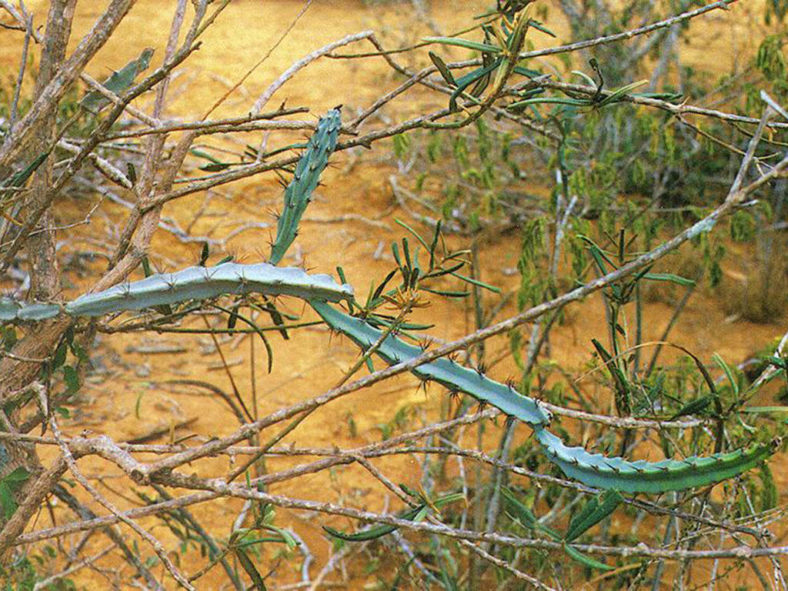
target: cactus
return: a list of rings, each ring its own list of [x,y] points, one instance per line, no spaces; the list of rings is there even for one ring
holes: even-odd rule
[[[21,302],[8,298],[0,298],[0,321],[22,320],[31,321],[38,321],[47,319],[58,315],[61,310],[61,305],[53,303],[29,303]]]
[[[247,265],[228,263],[213,267],[190,267],[171,274],[157,274],[140,281],[118,285],[100,292],[84,295],[69,303],[23,303],[0,297],[0,321],[19,320],[37,321],[56,316],[62,312],[72,316],[98,316],[107,313],[148,308],[187,301],[208,299],[224,294],[262,293],[269,295],[292,295],[306,300],[331,328],[346,334],[362,349],[367,350],[382,339],[383,333],[362,319],[345,314],[326,303],[352,299],[353,289],[347,284],[339,285],[328,275],[309,275],[300,269],[275,267],[295,238],[297,227],[336,143],[340,127],[340,111],[338,107],[329,111],[320,121],[296,167],[293,179],[285,191],[285,201],[269,263]],[[551,418],[549,411],[536,400],[521,394],[512,387],[492,380],[480,372],[462,366],[446,358],[441,358],[410,369],[420,379],[437,381],[451,390],[464,392],[531,426],[547,457],[569,477],[599,488],[634,493],[659,493],[708,485],[737,475],[759,464],[774,451],[774,444],[761,445],[728,453],[659,462],[633,461],[590,453],[580,447],[568,447],[556,436],[545,429]],[[388,334],[374,352],[391,365],[410,361],[420,356],[424,350]]]
[[[776,444],[755,445],[749,448],[702,457],[695,456],[680,460],[665,460],[657,462],[637,461],[628,461],[620,457],[609,457],[588,452],[583,447],[568,447],[556,436],[545,429],[538,429],[536,435],[548,458],[560,468],[566,476],[573,478],[587,485],[605,489],[614,489],[622,492],[659,494],[664,492],[681,490],[713,484],[742,473],[758,465],[773,453]]]
[[[224,294],[262,293],[268,295],[290,295],[307,299],[334,301],[351,298],[354,293],[349,285],[339,285],[329,275],[310,275],[298,268],[279,268],[267,263],[245,264],[226,263],[215,267],[190,267],[171,274],[157,274],[139,281],[117,285],[104,291],[84,295],[64,305],[52,303],[23,303],[8,299],[0,299],[0,320],[27,320],[36,321],[54,317],[62,311],[72,316],[97,316],[108,313],[129,310],[137,310],[192,300],[208,299]]]
[[[140,281],[115,286],[101,292],[84,295],[64,305],[51,303],[22,303],[0,298],[0,320],[22,320],[37,321],[56,316],[61,312],[74,316],[96,316],[112,312],[141,309],[191,300],[207,299],[224,294],[264,293],[270,295],[292,295],[306,299],[329,326],[348,336],[365,351],[379,341],[383,333],[363,320],[343,313],[325,302],[352,298],[352,289],[348,284],[340,285],[327,275],[309,275],[297,268],[279,268],[266,263],[247,265],[228,263],[213,268],[191,267],[172,274],[157,274]],[[531,426],[548,459],[560,467],[565,475],[590,486],[632,493],[663,493],[713,484],[742,473],[759,464],[774,452],[774,443],[703,457],[694,456],[683,460],[665,460],[657,462],[633,461],[591,453],[580,447],[568,447],[556,436],[543,428],[550,422],[550,413],[534,399],[520,394],[513,388],[490,379],[480,372],[464,367],[445,357],[418,366],[410,370],[419,378],[438,382],[450,389],[464,392]],[[375,353],[391,365],[412,360],[422,354],[423,350],[389,334],[379,346]]]
[[[269,260],[270,264],[278,264],[296,237],[298,225],[303,214],[311,199],[311,194],[317,186],[321,174],[328,162],[328,158],[335,148],[339,131],[341,127],[340,107],[335,107],[320,119],[316,131],[311,137],[304,153],[298,162],[292,180],[286,188],[284,196],[284,207],[278,220],[277,233]]]
[[[485,403],[491,404],[507,415],[519,419],[532,427],[548,459],[557,465],[566,475],[587,485],[605,489],[633,493],[660,493],[668,491],[681,490],[712,484],[740,474],[757,465],[774,452],[774,444],[760,445],[747,449],[701,457],[691,457],[684,460],[666,460],[657,462],[633,461],[590,453],[580,447],[568,447],[556,436],[545,429],[550,419],[550,413],[536,400],[520,394],[510,387],[492,380],[480,373],[461,366],[444,358],[418,366],[410,371],[422,379],[432,379],[453,390],[460,390]],[[361,319],[349,316],[322,302],[310,301],[311,305],[330,327],[347,335],[362,349],[369,349],[383,334]],[[408,345],[390,334],[375,352],[391,365],[415,359],[423,352],[419,347]]]
[[[145,48],[138,58],[131,61],[120,70],[114,72],[101,84],[106,88],[118,96],[131,87],[138,75],[149,67],[154,51],[152,48]],[[93,91],[84,96],[80,104],[83,108],[91,113],[96,114],[111,101],[98,91]]]
[[[440,383],[450,389],[465,392],[482,402],[491,404],[505,413],[535,427],[547,424],[551,418],[549,412],[540,406],[538,401],[520,394],[511,387],[489,379],[481,373],[462,366],[446,358],[442,358],[415,368],[411,371],[420,378],[433,380]],[[322,302],[312,301],[309,303],[331,328],[338,330],[350,337],[360,348],[366,349],[378,341],[382,333],[364,321],[345,314]],[[418,347],[408,344],[390,334],[375,352],[389,364],[394,364],[411,360],[424,352]]]

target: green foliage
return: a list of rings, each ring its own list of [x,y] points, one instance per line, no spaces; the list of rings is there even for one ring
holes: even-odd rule
[[[765,38],[759,46],[756,56],[756,66],[762,72],[764,76],[769,82],[784,81],[788,70],[782,49],[783,43],[782,37],[777,35],[772,35]]]
[[[755,238],[756,228],[756,223],[752,215],[746,211],[737,211],[731,216],[730,223],[730,234],[732,239],[737,242],[750,242]]]
[[[771,25],[773,20],[776,20],[779,25],[784,19],[786,14],[788,14],[788,1],[784,0],[766,0],[764,18],[766,24]]]
[[[47,579],[50,573],[56,568],[58,553],[54,546],[46,545],[40,552],[30,553],[0,565],[0,579],[3,591],[32,591],[37,588],[37,584]],[[44,588],[48,591],[76,591],[78,588],[72,579],[66,576],[53,580]]]
[[[400,485],[403,489],[417,497],[421,503],[396,515],[400,519],[417,522],[423,521],[431,510],[436,511],[441,507],[465,499],[461,493],[454,493],[431,500]],[[398,526],[390,525],[379,525],[363,529],[363,530],[353,534],[349,534],[327,526],[323,526],[323,530],[333,538],[348,542],[363,542],[378,539],[396,530]]]
[[[6,520],[10,518],[16,510],[17,506],[14,495],[24,484],[28,480],[30,476],[29,472],[23,467],[18,467],[0,479],[0,509],[1,507]]]
[[[566,533],[562,534],[555,530],[542,524],[528,507],[519,500],[511,490],[504,488],[502,492],[508,510],[513,518],[519,521],[520,525],[528,529],[544,533],[553,540],[562,542],[563,549],[570,558],[590,568],[605,571],[613,570],[613,567],[593,559],[574,548],[569,544],[583,533],[610,515],[623,499],[616,490],[602,494],[602,504],[595,498],[588,502],[580,513],[574,517]]]

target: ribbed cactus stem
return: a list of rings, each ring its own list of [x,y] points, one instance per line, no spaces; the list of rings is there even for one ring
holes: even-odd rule
[[[544,429],[537,429],[536,436],[548,458],[560,468],[566,475],[587,485],[605,489],[614,489],[622,492],[659,494],[669,491],[678,491],[713,484],[738,475],[756,466],[769,457],[775,450],[774,443],[753,446],[749,448],[705,456],[694,456],[681,460],[670,459],[654,462],[641,460],[629,461],[622,458],[590,453],[583,448],[566,446],[558,437]]]
[[[328,163],[328,158],[335,149],[339,132],[341,127],[340,107],[329,110],[320,120],[315,132],[310,138],[306,149],[298,162],[292,179],[284,192],[284,206],[277,224],[277,233],[269,260],[273,264],[278,264],[296,237],[299,223],[303,214],[311,200],[311,196],[318,184],[320,176]]]
[[[747,449],[701,457],[696,456],[680,460],[666,460],[655,462],[633,461],[591,453],[580,447],[568,447],[556,436],[545,429],[550,420],[550,414],[538,401],[518,393],[509,386],[493,381],[481,373],[459,365],[445,357],[414,367],[411,372],[423,379],[432,379],[452,390],[461,391],[495,407],[508,416],[521,420],[531,426],[548,459],[557,465],[569,477],[598,488],[634,493],[658,493],[681,490],[713,484],[740,474],[756,466],[774,452],[775,444],[758,445]],[[383,333],[363,320],[343,313],[323,302],[309,302],[330,327],[345,334],[364,350],[378,342]],[[375,352],[390,365],[414,360],[424,352],[420,349],[389,334]]]
[[[442,358],[418,366],[411,371],[420,378],[433,380],[454,391],[461,391],[472,396],[481,402],[490,404],[505,413],[533,426],[546,425],[550,419],[550,413],[535,400],[519,393],[513,388],[490,379],[480,372],[460,365],[446,358]],[[311,301],[310,304],[331,328],[338,330],[352,339],[359,347],[366,350],[379,340],[383,333],[362,320],[345,314],[322,302]],[[422,348],[408,344],[389,334],[375,353],[391,365],[411,360],[423,354]]]
[[[299,268],[281,268],[267,263],[249,264],[226,263],[215,267],[190,267],[174,273],[157,274],[140,281],[120,284],[106,290],[81,296],[67,304],[41,303],[25,303],[7,299],[0,299],[0,320],[42,320],[56,316],[61,311],[72,316],[95,316],[129,310],[138,310],[193,300],[204,300],[227,294],[237,295],[257,293],[273,296],[288,295],[310,300],[336,301],[352,298],[352,286],[338,284],[332,277],[323,274],[311,275]]]

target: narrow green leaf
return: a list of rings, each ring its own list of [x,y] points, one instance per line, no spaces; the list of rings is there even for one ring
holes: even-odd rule
[[[205,165],[199,167],[199,170],[210,172],[219,172],[225,170],[233,165],[233,163],[223,162],[213,163]]]
[[[422,40],[428,43],[435,43],[447,45],[456,46],[479,51],[497,54],[501,53],[501,48],[496,46],[464,39],[448,37],[426,37]]]
[[[712,356],[713,361],[723,370],[729,382],[736,397],[738,398],[740,392],[738,383],[733,374],[732,370],[720,355],[715,352]]]
[[[555,104],[568,106],[585,107],[590,106],[590,102],[586,100],[574,99],[567,99],[556,97],[545,97],[541,98],[533,98],[521,101],[518,101],[507,106],[507,109],[521,109],[528,106],[542,104]]]
[[[615,569],[615,567],[610,566],[587,556],[568,544],[564,544],[563,548],[567,555],[574,560],[594,569],[606,571],[611,571]]]
[[[582,77],[586,83],[590,86],[596,86],[596,81],[584,72],[580,70],[574,70],[570,73],[581,77]]]
[[[241,565],[251,579],[256,591],[265,591],[266,587],[262,577],[249,557],[246,552],[239,548],[236,548],[235,553]]]
[[[612,490],[604,492],[601,498],[601,502],[595,498],[588,502],[581,512],[572,521],[566,534],[565,539],[567,542],[571,542],[592,527],[610,515],[618,506],[624,500],[618,491]]]
[[[68,394],[73,394],[77,392],[80,388],[80,384],[77,370],[73,367],[67,365],[63,367],[64,379],[66,386]]]
[[[597,339],[592,339],[592,343],[603,362],[606,368],[610,373],[614,380],[617,390],[621,395],[625,395],[629,390],[629,384],[625,375],[614,362],[612,356]]]
[[[655,281],[662,281],[671,282],[681,286],[688,287],[694,286],[697,283],[693,280],[669,273],[647,273],[643,275],[644,279]]]
[[[518,500],[510,489],[503,487],[501,491],[506,503],[507,508],[510,512],[512,516],[519,520],[522,525],[530,529],[542,531],[555,540],[561,540],[562,536],[557,532],[551,528],[542,524],[528,507]]]
[[[132,162],[126,162],[127,176],[133,187],[136,183],[137,179],[137,174],[135,166]]]
[[[616,90],[599,102],[599,107],[604,106],[618,101],[631,91],[649,83],[648,79],[636,82],[635,82]]]
[[[766,360],[772,365],[779,369],[784,370],[788,369],[788,358],[784,359],[776,356],[769,356]]]
[[[470,292],[463,291],[441,290],[434,289],[422,287],[421,290],[431,293],[444,297],[451,298],[464,298],[469,296]]]
[[[466,282],[488,290],[493,292],[499,294],[501,293],[501,289],[476,279],[454,272],[450,274]]]
[[[513,71],[518,74],[532,79],[542,75],[541,71],[531,69],[519,66],[515,66]]]
[[[64,364],[66,359],[68,348],[68,343],[64,340],[58,346],[52,359],[52,368],[53,370],[58,368]]]
[[[541,22],[533,20],[534,19],[528,19],[528,25],[556,39],[556,34],[550,30],[545,27]]]
[[[144,275],[147,278],[155,273],[151,267],[150,262],[147,256],[144,256],[141,261],[142,266]]]
[[[683,97],[683,93],[662,93],[658,92],[656,93],[635,93],[631,95],[634,97],[638,97],[655,99],[669,101],[678,101]]]
[[[457,80],[457,87],[450,97],[449,106],[452,112],[458,111],[456,102],[466,89],[474,83],[483,82],[484,78],[489,76],[501,63],[501,59],[499,58],[480,68],[475,70]],[[473,90],[478,90],[475,86]]]
[[[707,408],[715,398],[711,395],[706,395],[690,402],[684,405],[676,414],[671,417],[671,421],[675,420],[680,417],[698,414]]]
[[[324,531],[331,536],[345,541],[356,542],[373,540],[386,535],[398,528],[396,526],[384,524],[363,530],[354,534],[348,534],[339,530],[327,526],[323,526]],[[413,520],[420,512],[424,506],[419,506],[408,511],[400,516],[402,519]]]
[[[8,484],[4,481],[0,481],[0,505],[3,511],[4,517],[7,520],[13,515],[17,508],[17,504],[13,497],[13,494]]]
[[[216,164],[221,164],[221,161],[209,153],[205,151],[194,148],[188,150],[191,154],[200,158],[207,160],[211,163]]]
[[[419,233],[406,223],[399,219],[395,218],[394,222],[406,229],[409,232],[429,251],[430,247],[425,240],[421,237]]]
[[[599,507],[599,500],[597,497],[593,497],[589,500],[588,500],[578,513],[573,516],[571,520],[567,531],[563,538],[567,541],[570,541],[580,534],[573,535],[576,531],[580,531],[580,529],[597,510]],[[580,533],[584,532],[588,528],[584,528]]]
[[[40,154],[24,169],[16,173],[9,178],[7,184],[3,184],[0,189],[13,187],[16,188],[23,186],[27,180],[47,158],[50,152],[47,152]]]
[[[462,268],[465,264],[464,262],[460,262],[445,268],[438,269],[428,274],[428,278],[433,278],[440,277],[445,275],[450,274]]]
[[[284,542],[290,550],[297,548],[299,544],[298,540],[293,536],[291,532],[285,529],[270,525],[266,525],[265,529],[273,532],[279,535],[281,539],[280,541]]]
[[[439,56],[433,52],[429,50],[428,54],[431,60],[449,86],[457,86],[457,83],[453,75],[450,70]]]
[[[323,526],[324,530],[333,537],[346,541],[356,542],[376,539],[394,531],[398,527],[384,524],[378,526],[372,527],[354,534],[349,534],[327,526]],[[412,521],[418,522],[423,520],[429,512],[430,506],[438,508],[465,498],[462,493],[451,493],[435,500],[412,508],[399,514],[399,518]],[[407,492],[413,496],[422,496],[417,493],[408,489],[403,485],[399,485]]]

